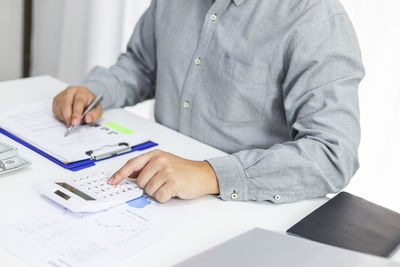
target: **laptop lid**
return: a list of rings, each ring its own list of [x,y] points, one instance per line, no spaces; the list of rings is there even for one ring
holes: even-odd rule
[[[205,266],[209,267],[234,266],[279,266],[318,267],[322,266],[327,267],[347,266],[356,267],[363,267],[367,266],[374,267],[400,267],[400,263],[391,262],[384,258],[360,253],[323,244],[297,237],[270,231],[258,228],[255,228],[249,231],[184,261],[176,265],[177,267]]]

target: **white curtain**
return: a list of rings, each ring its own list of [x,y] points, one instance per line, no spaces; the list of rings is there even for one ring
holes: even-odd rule
[[[114,63],[120,53],[126,49],[126,45],[137,21],[148,6],[151,0],[56,0],[35,0],[34,5],[33,39],[32,50],[32,75],[49,74],[71,84],[79,84],[89,69],[96,65],[108,66]]]

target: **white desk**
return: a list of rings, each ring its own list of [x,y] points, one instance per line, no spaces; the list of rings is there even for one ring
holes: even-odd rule
[[[184,229],[172,236],[159,242],[150,248],[128,260],[123,266],[168,266],[179,262],[251,228],[258,227],[283,232],[306,215],[327,201],[327,198],[315,199],[292,204],[276,205],[269,203],[223,201],[215,197],[208,196],[201,199],[190,201],[182,201],[182,205],[192,205],[204,210],[209,215],[198,219],[196,223]],[[25,147],[0,134],[0,139],[18,147],[20,154],[32,160],[33,164],[28,168],[18,172],[0,176],[0,217],[7,216],[7,212],[17,209],[23,209],[26,204],[40,197],[37,188],[40,182],[60,174],[64,175],[71,172],[55,164]],[[134,121],[137,125],[137,129],[150,134],[151,138],[160,144],[158,148],[171,152],[183,157],[200,160],[211,157],[223,155],[224,153],[158,124],[151,122],[132,114],[129,119]],[[0,83],[0,107],[8,106],[51,98],[66,87],[66,84],[50,77],[45,76],[34,78],[5,82]],[[126,160],[138,154],[132,153],[127,155],[97,163],[97,168],[105,168],[116,169],[124,164]],[[21,261],[5,251],[0,249],[0,266],[26,266]],[[397,253],[393,259],[400,260],[400,253]],[[19,190],[18,195],[15,190]]]

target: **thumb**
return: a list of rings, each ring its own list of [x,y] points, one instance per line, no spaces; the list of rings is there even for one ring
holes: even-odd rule
[[[103,112],[103,110],[101,104],[98,104],[97,107],[92,110],[85,115],[85,119],[84,117],[86,123],[92,123],[98,120],[101,116]]]

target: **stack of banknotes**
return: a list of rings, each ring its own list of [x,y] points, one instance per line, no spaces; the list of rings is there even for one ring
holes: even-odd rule
[[[0,175],[2,174],[21,169],[31,164],[32,163],[28,160],[19,155],[18,156],[18,152],[17,148],[2,142],[0,142]]]

